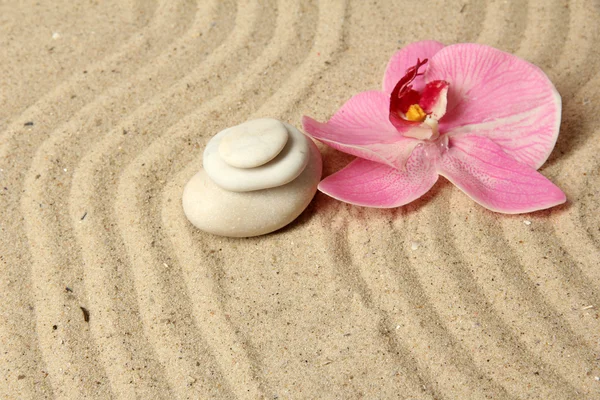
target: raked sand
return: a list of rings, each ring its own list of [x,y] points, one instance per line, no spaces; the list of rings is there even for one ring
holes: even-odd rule
[[[465,1],[124,0],[96,1],[0,1],[0,399],[600,399],[600,90],[600,2],[593,0]],[[556,149],[540,171],[566,192],[569,203],[551,210],[518,216],[498,215],[481,208],[443,179],[422,199],[399,209],[379,210],[348,206],[319,193],[297,221],[277,233],[251,239],[226,239],[199,232],[186,221],[180,204],[183,186],[202,164],[202,149],[213,133],[255,117],[274,117],[299,126],[303,114],[325,121],[355,92],[379,88],[388,58],[405,44],[422,39],[484,43],[516,54],[544,68],[563,97],[563,122]],[[340,168],[352,158],[322,146],[326,175]]]

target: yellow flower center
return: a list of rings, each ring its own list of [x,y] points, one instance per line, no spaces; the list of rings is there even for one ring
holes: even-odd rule
[[[427,116],[427,115],[421,107],[417,104],[412,104],[414,105],[411,105],[406,113],[406,119],[410,121],[419,122],[423,122]]]

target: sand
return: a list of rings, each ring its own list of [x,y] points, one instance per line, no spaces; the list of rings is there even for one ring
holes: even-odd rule
[[[470,1],[328,1],[112,0],[108,1],[0,1],[0,399],[358,399],[600,399],[600,232],[599,228],[600,104],[600,3],[588,0]],[[277,233],[251,239],[226,239],[202,233],[186,222],[181,205],[182,186],[201,166],[202,148],[213,133],[251,118],[274,117],[299,126],[303,114],[325,121],[354,93],[379,88],[386,62],[396,49],[420,39],[484,43],[516,54],[544,68],[563,96],[563,122],[556,149],[540,171],[566,192],[569,202],[552,210],[517,216],[498,215],[479,207],[443,178],[424,198],[399,209],[379,210],[348,206],[319,193],[297,221]],[[326,175],[342,167],[352,158],[322,146]]]

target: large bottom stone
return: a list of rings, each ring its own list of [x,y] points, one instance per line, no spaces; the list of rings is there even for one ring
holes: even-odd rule
[[[298,217],[311,201],[316,191],[322,172],[322,164],[320,152],[314,143],[309,138],[310,158],[305,170],[294,180],[284,185],[273,188],[247,192],[233,192],[225,190],[218,186],[211,180],[203,169],[191,178],[184,188],[182,203],[185,214],[190,222],[199,229],[217,235],[233,237],[247,237],[256,236],[272,232],[285,226]]]

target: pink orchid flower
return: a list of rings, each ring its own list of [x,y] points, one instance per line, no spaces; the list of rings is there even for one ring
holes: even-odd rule
[[[422,196],[434,185],[441,174],[479,204],[493,211],[507,213],[523,213],[552,207],[567,201],[564,193],[536,170],[546,161],[557,140],[561,116],[561,98],[547,76],[537,67],[515,56],[484,45],[472,44],[458,44],[447,46],[435,41],[423,41],[411,44],[394,54],[386,69],[382,91],[366,91],[353,97],[326,123],[320,123],[308,117],[303,118],[304,129],[312,137],[336,149],[358,157],[343,169],[323,180],[319,185],[320,190],[334,198],[356,205],[385,208],[404,205]]]

